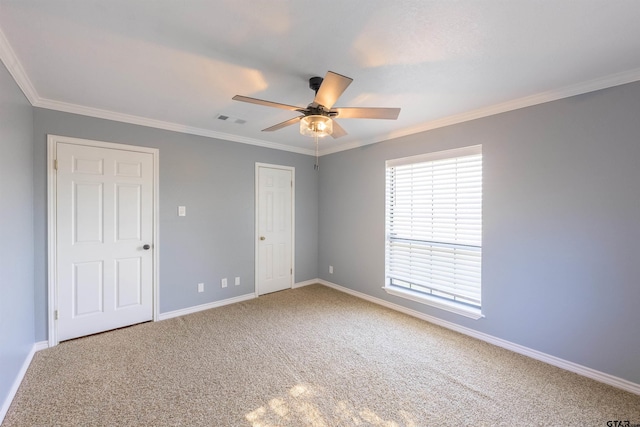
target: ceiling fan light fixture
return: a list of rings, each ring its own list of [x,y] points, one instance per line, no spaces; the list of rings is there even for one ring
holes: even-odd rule
[[[327,116],[317,115],[310,115],[303,117],[300,121],[300,133],[305,136],[314,137],[324,137],[332,134],[333,130],[333,122],[331,118]]]
[[[235,95],[232,100],[297,112],[303,114],[264,129],[265,132],[276,131],[300,122],[300,133],[304,136],[308,136],[317,139],[331,135],[335,140],[348,134],[337,121],[333,121],[332,117],[366,119],[382,119],[397,120],[401,108],[346,107],[333,108],[334,104],[354,79],[329,71],[324,77],[313,77],[309,79],[309,86],[316,94],[313,101],[306,108],[239,95]]]

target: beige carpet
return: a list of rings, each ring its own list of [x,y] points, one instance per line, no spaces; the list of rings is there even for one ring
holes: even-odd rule
[[[71,341],[37,353],[2,426],[257,426],[538,426],[606,426],[608,420],[626,420],[640,424],[640,397],[422,321],[316,284],[161,322],[145,324]]]

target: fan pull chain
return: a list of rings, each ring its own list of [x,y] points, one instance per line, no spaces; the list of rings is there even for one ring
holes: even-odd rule
[[[316,161],[314,166],[314,170],[318,171],[319,169],[318,149],[318,138],[317,133],[315,136],[314,134],[315,143],[315,147]]]

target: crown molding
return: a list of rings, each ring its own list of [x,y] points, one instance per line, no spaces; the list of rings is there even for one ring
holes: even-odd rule
[[[0,59],[14,79],[28,100],[33,106],[39,96],[17,57],[1,28],[0,29]]]
[[[634,82],[640,80],[640,68],[639,68],[587,81],[557,89],[536,94],[488,106],[478,109],[430,121],[417,126],[367,141],[360,141],[329,148],[320,151],[321,156],[360,147],[375,143],[398,138],[469,121],[515,110],[574,96]]]
[[[236,142],[268,148],[308,155],[314,155],[314,150],[307,149],[251,138],[216,131],[148,118],[101,109],[47,99],[39,98],[33,105],[37,107],[81,115],[110,120],[170,131]]]

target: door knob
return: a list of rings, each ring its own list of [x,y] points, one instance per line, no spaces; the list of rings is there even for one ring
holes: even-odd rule
[[[266,239],[263,235],[262,237],[261,235],[260,240],[265,240]]]
[[[150,249],[150,245],[149,244],[145,244],[144,246],[143,244],[143,248],[144,250],[148,250]]]

